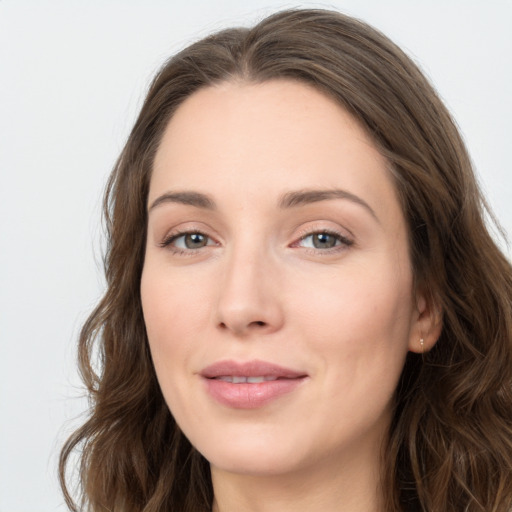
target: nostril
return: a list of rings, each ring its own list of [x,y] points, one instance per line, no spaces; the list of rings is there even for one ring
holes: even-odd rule
[[[229,323],[221,322],[218,324],[218,328],[222,330],[240,330],[242,331],[246,329],[267,327],[265,326],[269,325],[264,321],[254,321],[244,325],[246,326],[242,328],[241,329],[240,326],[232,325],[231,327]]]

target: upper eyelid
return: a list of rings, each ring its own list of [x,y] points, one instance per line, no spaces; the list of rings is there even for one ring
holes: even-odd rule
[[[192,220],[181,222],[166,230],[163,235],[159,235],[157,230],[155,234],[161,240],[168,240],[168,239],[194,233],[199,233],[213,240],[217,241],[221,240],[216,231],[204,223],[205,222]]]
[[[326,221],[313,221],[305,223],[307,226],[299,228],[298,233],[296,229],[294,232],[297,233],[293,236],[298,240],[311,235],[318,233],[328,233],[348,240],[355,241],[355,236],[350,229],[340,226],[337,222],[335,227],[331,227],[330,225],[326,225]],[[329,224],[333,224],[329,220]]]

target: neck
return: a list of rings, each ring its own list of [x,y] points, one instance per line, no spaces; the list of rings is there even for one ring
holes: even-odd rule
[[[372,463],[360,453],[349,461],[345,456],[343,465],[339,463],[339,456],[333,457],[333,461],[319,463],[287,474],[254,475],[228,472],[212,466],[212,480],[214,491],[213,512],[299,512],[317,510],[324,512],[382,512],[383,508],[380,486],[380,450],[375,450],[371,455]]]

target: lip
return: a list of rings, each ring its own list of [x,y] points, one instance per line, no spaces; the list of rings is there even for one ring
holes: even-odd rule
[[[296,389],[307,379],[308,375],[304,372],[288,368],[264,361],[257,360],[246,362],[238,362],[226,360],[215,363],[203,369],[200,374],[204,381],[207,392],[218,402],[231,408],[240,409],[253,409],[261,407]],[[256,383],[234,383],[219,379],[228,376],[259,377],[269,377],[274,379]]]

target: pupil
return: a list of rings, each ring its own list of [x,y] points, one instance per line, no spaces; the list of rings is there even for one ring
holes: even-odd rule
[[[313,244],[315,248],[329,248],[334,247],[335,243],[335,238],[331,235],[327,233],[320,233],[315,235],[313,240]]]
[[[185,240],[185,245],[189,248],[195,248],[202,247],[206,244],[206,240],[204,235],[197,233],[194,233],[186,235]]]

